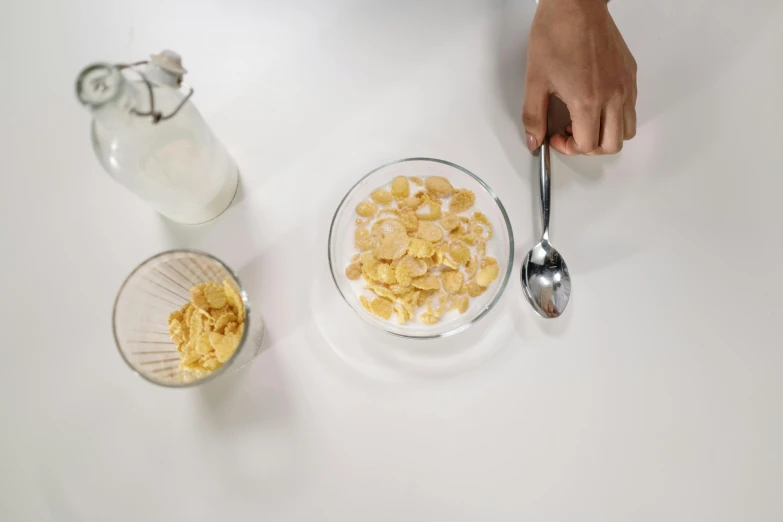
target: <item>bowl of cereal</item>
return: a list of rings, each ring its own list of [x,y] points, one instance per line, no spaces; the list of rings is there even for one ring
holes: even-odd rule
[[[382,166],[370,172],[354,185],[338,206],[330,227],[328,255],[332,276],[338,290],[348,305],[370,325],[396,336],[417,339],[445,337],[465,330],[487,314],[498,301],[507,285],[513,263],[514,249],[513,235],[507,213],[497,196],[480,178],[462,167],[446,161],[428,158],[408,158]]]
[[[228,370],[242,367],[258,354],[264,337],[264,326],[258,312],[250,307],[248,297],[237,275],[222,262],[209,254],[186,250],[174,250],[158,254],[144,261],[126,278],[116,297],[112,317],[114,338],[120,354],[131,369],[150,382],[168,387],[185,387],[203,383]]]

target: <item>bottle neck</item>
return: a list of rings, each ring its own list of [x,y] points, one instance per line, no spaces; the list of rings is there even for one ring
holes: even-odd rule
[[[83,104],[91,113],[96,123],[107,129],[129,126],[140,119],[134,112],[145,110],[144,94],[136,83],[129,80],[115,67],[102,64],[86,67],[77,80],[77,96]]]

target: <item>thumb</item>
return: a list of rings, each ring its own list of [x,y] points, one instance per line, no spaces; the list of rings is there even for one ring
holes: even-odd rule
[[[532,81],[528,77],[526,85],[522,120],[526,133],[526,144],[531,152],[537,149],[542,143],[546,133],[547,127],[547,116],[549,97],[549,93],[546,83],[541,83],[536,81]]]

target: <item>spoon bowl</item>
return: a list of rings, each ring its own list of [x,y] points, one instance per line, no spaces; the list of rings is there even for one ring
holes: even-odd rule
[[[523,261],[521,271],[521,283],[526,297],[536,312],[544,318],[556,318],[562,314],[568,303],[571,291],[571,278],[566,264],[560,253],[549,243],[550,187],[550,155],[548,138],[545,139],[539,152],[541,160],[540,185],[541,195],[542,231],[542,240],[532,248]]]
[[[551,245],[548,241],[542,241],[529,252],[523,261],[521,273],[521,281],[524,292],[528,300],[538,314],[546,318],[555,318],[561,315],[565,309],[571,293],[571,281],[567,266],[562,257]]]

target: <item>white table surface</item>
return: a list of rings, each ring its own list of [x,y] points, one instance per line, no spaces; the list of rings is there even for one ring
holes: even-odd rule
[[[450,159],[483,177],[500,195],[509,212],[517,242],[515,270],[534,239],[534,165],[518,135],[527,33],[534,2],[417,2],[105,1],[5,0],[0,7],[0,144],[4,190],[0,191],[2,362],[0,370],[0,521],[208,520],[331,521],[783,521],[783,343],[780,339],[783,283],[782,2],[617,0],[610,7],[639,63],[639,135],[617,158],[554,158],[553,240],[572,268],[573,298],[564,318],[549,323],[534,317],[514,276],[499,306],[473,330],[437,347],[437,353],[373,334],[342,303],[327,274],[326,242],[329,220],[342,195],[364,172],[393,159],[419,155]],[[197,104],[242,168],[240,200],[214,224],[193,229],[168,223],[103,173],[89,148],[88,117],[73,97],[74,76],[90,61],[134,61],[168,46],[183,54]],[[150,385],[128,370],[113,346],[109,319],[115,292],[134,265],[154,253],[179,246],[211,251],[239,271],[267,322],[270,342],[251,368],[198,389],[169,390]]]

